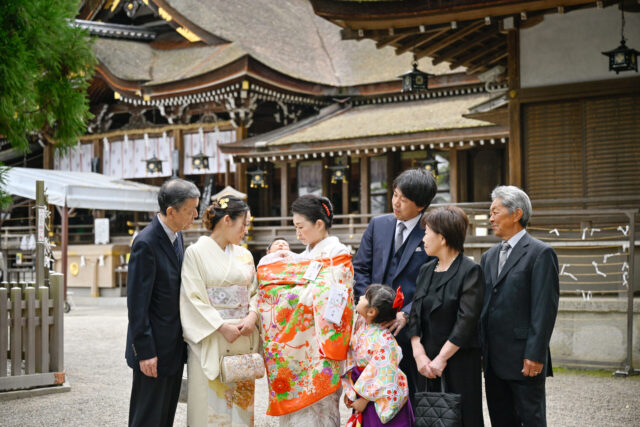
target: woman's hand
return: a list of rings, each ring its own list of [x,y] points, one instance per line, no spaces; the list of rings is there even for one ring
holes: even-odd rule
[[[344,398],[344,402],[346,407],[350,409],[352,408],[352,406],[353,402],[349,399],[347,395],[345,393]]]
[[[446,368],[447,362],[444,358],[439,355],[437,357],[432,360],[429,364],[429,366],[433,374],[434,374],[438,377],[441,377],[444,370]]]
[[[430,366],[431,361],[425,353],[419,354],[416,356],[414,352],[414,356],[419,373],[424,376],[431,379],[436,378],[436,377],[432,370]]]
[[[223,336],[227,342],[232,343],[240,336],[240,331],[239,324],[236,325],[224,323],[223,325],[218,328],[218,330]]]
[[[365,410],[367,405],[369,401],[361,397],[355,401],[351,404],[351,408],[356,411],[356,412],[361,413]]]
[[[243,319],[241,323],[237,325],[241,335],[246,336],[250,336],[253,331],[257,322],[258,318],[256,312],[250,311],[248,315]]]

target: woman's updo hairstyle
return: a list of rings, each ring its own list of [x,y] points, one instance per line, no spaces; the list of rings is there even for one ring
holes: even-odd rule
[[[329,199],[325,197],[321,197],[310,194],[306,194],[294,201],[291,208],[293,213],[301,215],[311,222],[315,224],[317,220],[321,220],[325,223],[325,227],[327,230],[331,227],[333,218],[333,207]]]
[[[246,215],[249,210],[248,205],[242,200],[236,197],[230,196],[226,196],[214,201],[211,205],[206,208],[202,218],[203,226],[208,230],[212,232],[216,225],[224,216],[229,215],[230,219],[234,220],[239,217]]]

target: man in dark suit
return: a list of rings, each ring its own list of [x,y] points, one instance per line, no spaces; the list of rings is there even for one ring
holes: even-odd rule
[[[492,426],[546,426],[546,411],[545,378],[552,375],[549,345],[558,309],[559,297],[559,278],[557,255],[550,246],[530,236],[525,229],[531,214],[531,204],[527,194],[515,186],[500,186],[493,189],[490,222],[495,235],[501,238],[502,242],[483,254],[481,262],[486,284],[484,303],[480,321],[487,402]]]
[[[134,240],[129,261],[127,285],[128,326],[126,356],[127,363],[134,370],[129,415],[129,426],[172,426],[179,396],[186,350],[182,335],[179,310],[179,296],[184,245],[181,231],[189,227],[197,216],[197,207],[200,193],[195,185],[185,180],[174,179],[164,183],[157,194],[160,212],[139,234]]]
[[[405,328],[409,316],[416,287],[416,279],[421,266],[430,258],[425,254],[423,241],[424,232],[419,223],[424,210],[429,206],[437,191],[437,185],[432,173],[420,168],[404,171],[393,182],[392,214],[385,215],[373,218],[364,233],[358,250],[353,262],[355,283],[354,288],[356,302],[370,284],[377,283],[389,285],[395,290],[401,287],[404,297],[404,306],[398,313],[395,320],[382,324],[393,333],[402,349],[403,355],[400,367],[407,377],[410,395],[413,404],[417,375],[417,369],[410,340]]]

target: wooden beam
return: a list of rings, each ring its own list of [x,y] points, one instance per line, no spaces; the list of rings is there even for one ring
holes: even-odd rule
[[[506,47],[506,42],[503,38],[488,45],[480,46],[475,50],[466,54],[466,55],[459,58],[453,62],[449,66],[452,70],[461,66],[468,66],[481,57],[486,56],[491,52],[496,49],[502,49]],[[467,70],[467,74],[471,74],[469,70]]]
[[[477,21],[479,22],[472,23],[461,29],[449,36],[433,44],[427,48],[421,51],[415,52],[417,59],[425,56],[431,56],[435,53],[444,48],[452,44],[466,36],[472,33],[485,26],[484,21]]]
[[[280,173],[280,188],[281,196],[280,200],[281,212],[280,216],[284,217],[288,216],[289,194],[289,164],[286,162],[282,162],[280,165],[281,168]],[[286,226],[288,221],[282,220],[280,225]]]
[[[519,101],[515,97],[520,87],[519,34],[518,30],[512,30],[507,33],[508,71],[509,94],[510,98],[509,107],[509,126],[508,161],[508,183],[522,188],[522,163],[521,118],[521,110]]]
[[[458,174],[458,153],[456,149],[449,149],[449,163],[450,167],[449,172],[450,197],[452,203],[456,203],[458,200],[459,185]]]
[[[508,56],[508,52],[506,51],[499,51],[489,56],[487,60],[484,60],[476,65],[470,64],[468,70],[467,68],[467,73],[474,74],[478,72],[488,68],[492,65],[495,64]]]
[[[395,50],[396,55],[400,55],[417,48],[434,40],[441,36],[443,34],[451,30],[452,28],[448,27],[442,29],[438,31],[422,37],[414,39],[414,41],[407,43],[403,46]]]
[[[503,0],[498,0],[479,2],[472,2],[459,6],[451,6],[448,1],[444,7],[429,7],[429,2],[339,2],[328,0],[312,0],[314,11],[320,16],[339,25],[363,29],[363,31],[384,29],[392,26],[406,28],[420,25],[431,26],[442,24],[448,24],[452,21],[460,22],[501,16],[518,15],[525,10],[529,16],[538,11],[557,11],[557,7],[563,6],[566,11],[568,7],[583,5],[595,5],[594,0],[531,0],[507,2]]]
[[[481,36],[473,38],[468,41],[450,49],[440,53],[437,57],[433,59],[432,64],[435,66],[443,62],[448,61],[450,62],[451,59],[467,51],[472,47],[484,42],[489,39],[497,35],[497,26],[486,27],[487,30]]]
[[[393,36],[385,38],[386,39],[380,39],[376,44],[376,48],[380,49],[386,46],[396,43],[405,38],[409,36],[410,35],[396,35],[398,36]]]
[[[360,215],[369,214],[369,198],[370,200],[369,191],[370,187],[369,178],[369,171],[370,161],[368,156],[362,156],[360,159]]]
[[[378,40],[390,35],[388,28],[372,30],[356,29],[353,27],[345,27],[340,31],[342,40],[354,40],[371,39]],[[432,33],[450,29],[450,24],[444,24],[446,25],[431,26],[419,25],[411,27],[397,28],[393,29],[394,36],[407,36]]]

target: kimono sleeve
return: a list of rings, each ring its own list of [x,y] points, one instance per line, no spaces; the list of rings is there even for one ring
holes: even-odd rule
[[[217,330],[223,324],[223,320],[217,310],[211,306],[208,296],[201,268],[206,268],[200,260],[194,246],[187,248],[182,266],[180,300],[180,314],[184,338],[196,344]]]
[[[354,385],[354,389],[357,394],[374,403],[376,412],[382,423],[386,423],[395,417],[408,399],[408,391],[407,378],[398,366],[401,358],[401,351],[393,338],[384,334],[372,345],[371,359]]]

